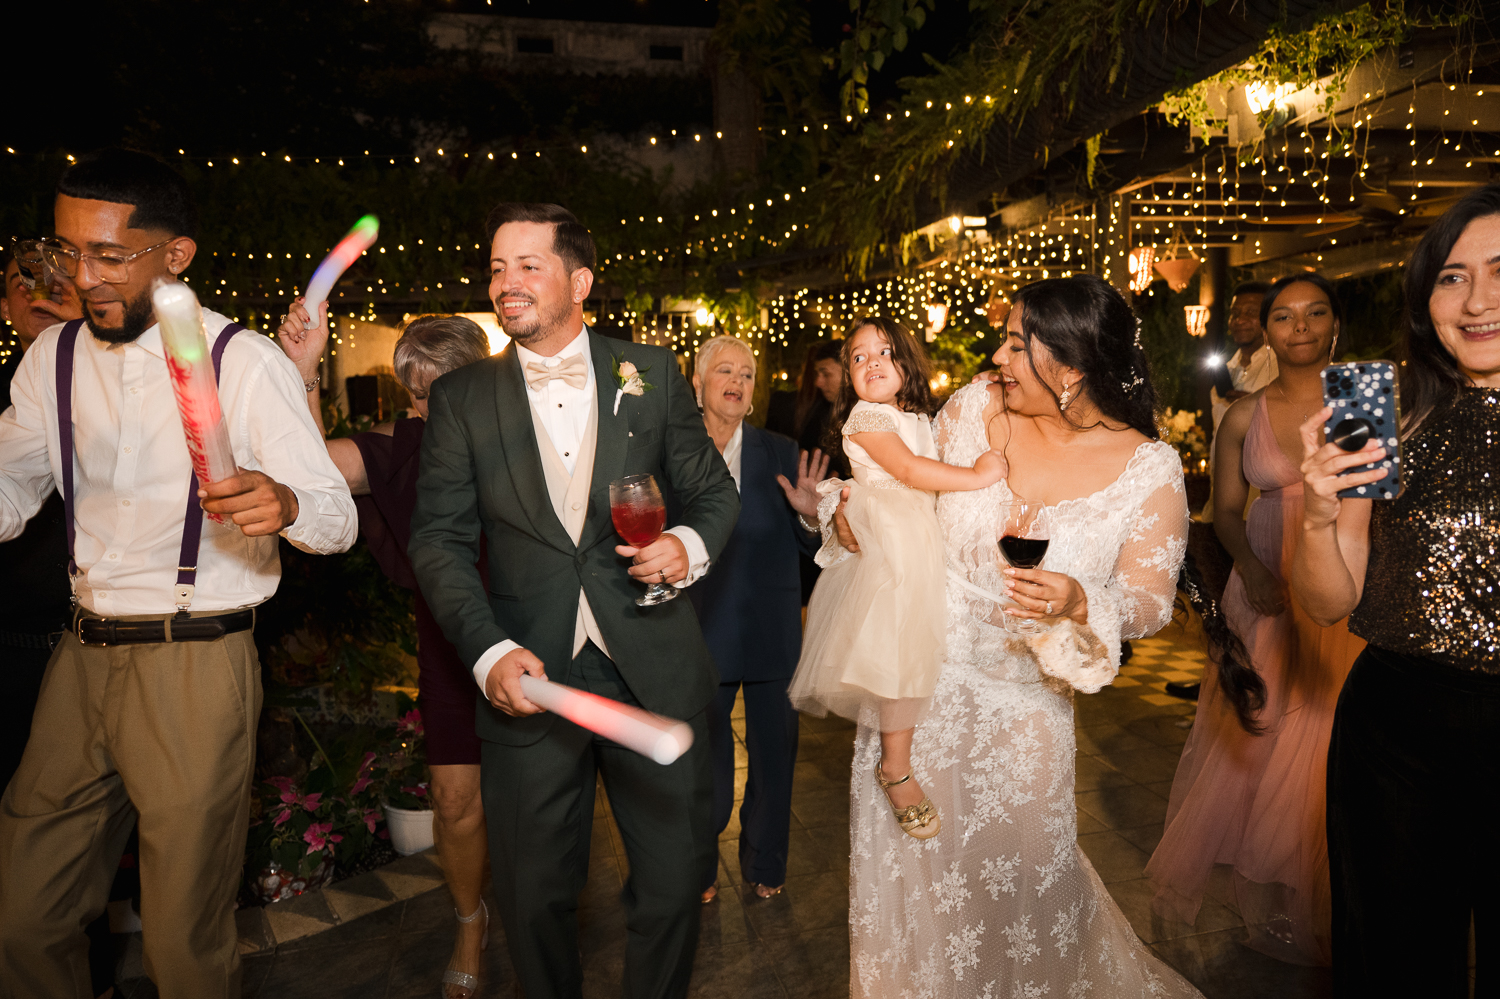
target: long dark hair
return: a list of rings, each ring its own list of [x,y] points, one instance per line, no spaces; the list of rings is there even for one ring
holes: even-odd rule
[[[842,428],[858,399],[850,375],[851,346],[856,332],[867,326],[875,327],[891,346],[893,362],[902,376],[902,385],[896,396],[895,405],[904,412],[931,414],[937,409],[930,387],[931,367],[920,340],[901,323],[889,316],[866,316],[855,319],[846,329],[840,355],[844,375],[844,383],[834,404],[825,439],[825,451],[843,459]]]
[[[816,385],[816,366],[820,361],[841,359],[843,341],[838,339],[816,342],[807,352],[796,397],[794,411],[794,428],[799,440],[808,420],[819,407],[822,396]]]
[[[1131,427],[1154,441],[1160,437],[1156,421],[1157,399],[1146,354],[1137,341],[1136,317],[1120,292],[1096,276],[1085,274],[1066,278],[1042,280],[1023,287],[1013,296],[1014,307],[1021,307],[1021,325],[1028,361],[1036,372],[1031,343],[1039,340],[1059,363],[1083,372],[1082,385],[1104,419]],[[1056,399],[1056,391],[1046,386]]]
[[[1433,410],[1448,405],[1470,381],[1459,370],[1456,360],[1443,344],[1431,319],[1429,302],[1433,288],[1452,248],[1470,223],[1479,218],[1500,214],[1500,185],[1492,184],[1469,193],[1459,200],[1427,230],[1409,259],[1404,280],[1404,308],[1402,341],[1399,352],[1401,404],[1406,432],[1415,427]]]
[[[1265,705],[1267,693],[1265,683],[1253,666],[1247,650],[1239,636],[1229,627],[1219,602],[1207,586],[1193,557],[1189,553],[1179,573],[1178,588],[1184,592],[1202,620],[1209,656],[1216,668],[1219,689],[1234,710],[1241,726],[1248,734],[1261,735],[1265,728],[1256,717]]]

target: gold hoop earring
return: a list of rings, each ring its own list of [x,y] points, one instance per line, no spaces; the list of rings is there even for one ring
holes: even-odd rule
[[[747,416],[754,414],[754,407],[753,402],[747,411]]]

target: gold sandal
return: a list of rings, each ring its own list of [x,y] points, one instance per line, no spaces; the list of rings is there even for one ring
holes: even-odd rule
[[[905,834],[920,840],[928,839],[938,834],[940,830],[940,818],[936,808],[928,797],[924,796],[919,803],[899,809],[891,802],[892,810],[898,824]],[[910,771],[904,776],[895,780],[888,780],[883,777],[880,764],[877,764],[875,777],[890,803],[889,788],[903,784],[911,780],[913,775]]]

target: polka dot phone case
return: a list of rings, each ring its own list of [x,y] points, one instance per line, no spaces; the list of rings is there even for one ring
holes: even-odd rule
[[[1328,366],[1323,370],[1325,404],[1334,410],[1325,427],[1326,440],[1352,452],[1360,450],[1372,439],[1380,443],[1387,453],[1379,462],[1353,467],[1345,475],[1379,468],[1385,471],[1385,477],[1370,484],[1339,490],[1340,498],[1395,499],[1401,494],[1398,399],[1394,365],[1385,361],[1363,361]]]

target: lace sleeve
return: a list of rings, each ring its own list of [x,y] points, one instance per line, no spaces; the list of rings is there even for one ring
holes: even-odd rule
[[[841,432],[846,435],[868,432],[898,432],[897,426],[893,418],[886,413],[874,409],[854,411],[846,421]]]
[[[1189,515],[1180,467],[1172,455],[1173,466],[1167,471],[1166,480],[1150,492],[1136,514],[1128,537],[1120,551],[1110,577],[1102,584],[1081,583],[1087,597],[1088,623],[1085,627],[1066,621],[1029,641],[1045,672],[1086,693],[1096,692],[1117,674],[1122,641],[1154,634],[1170,620],[1176,592],[1176,580],[1186,552]]]
[[[828,568],[855,556],[844,548],[838,538],[833,519],[840,497],[840,491],[846,486],[855,487],[854,481],[832,478],[816,484],[820,496],[818,518],[822,544],[814,556],[815,563],[821,568]]]

